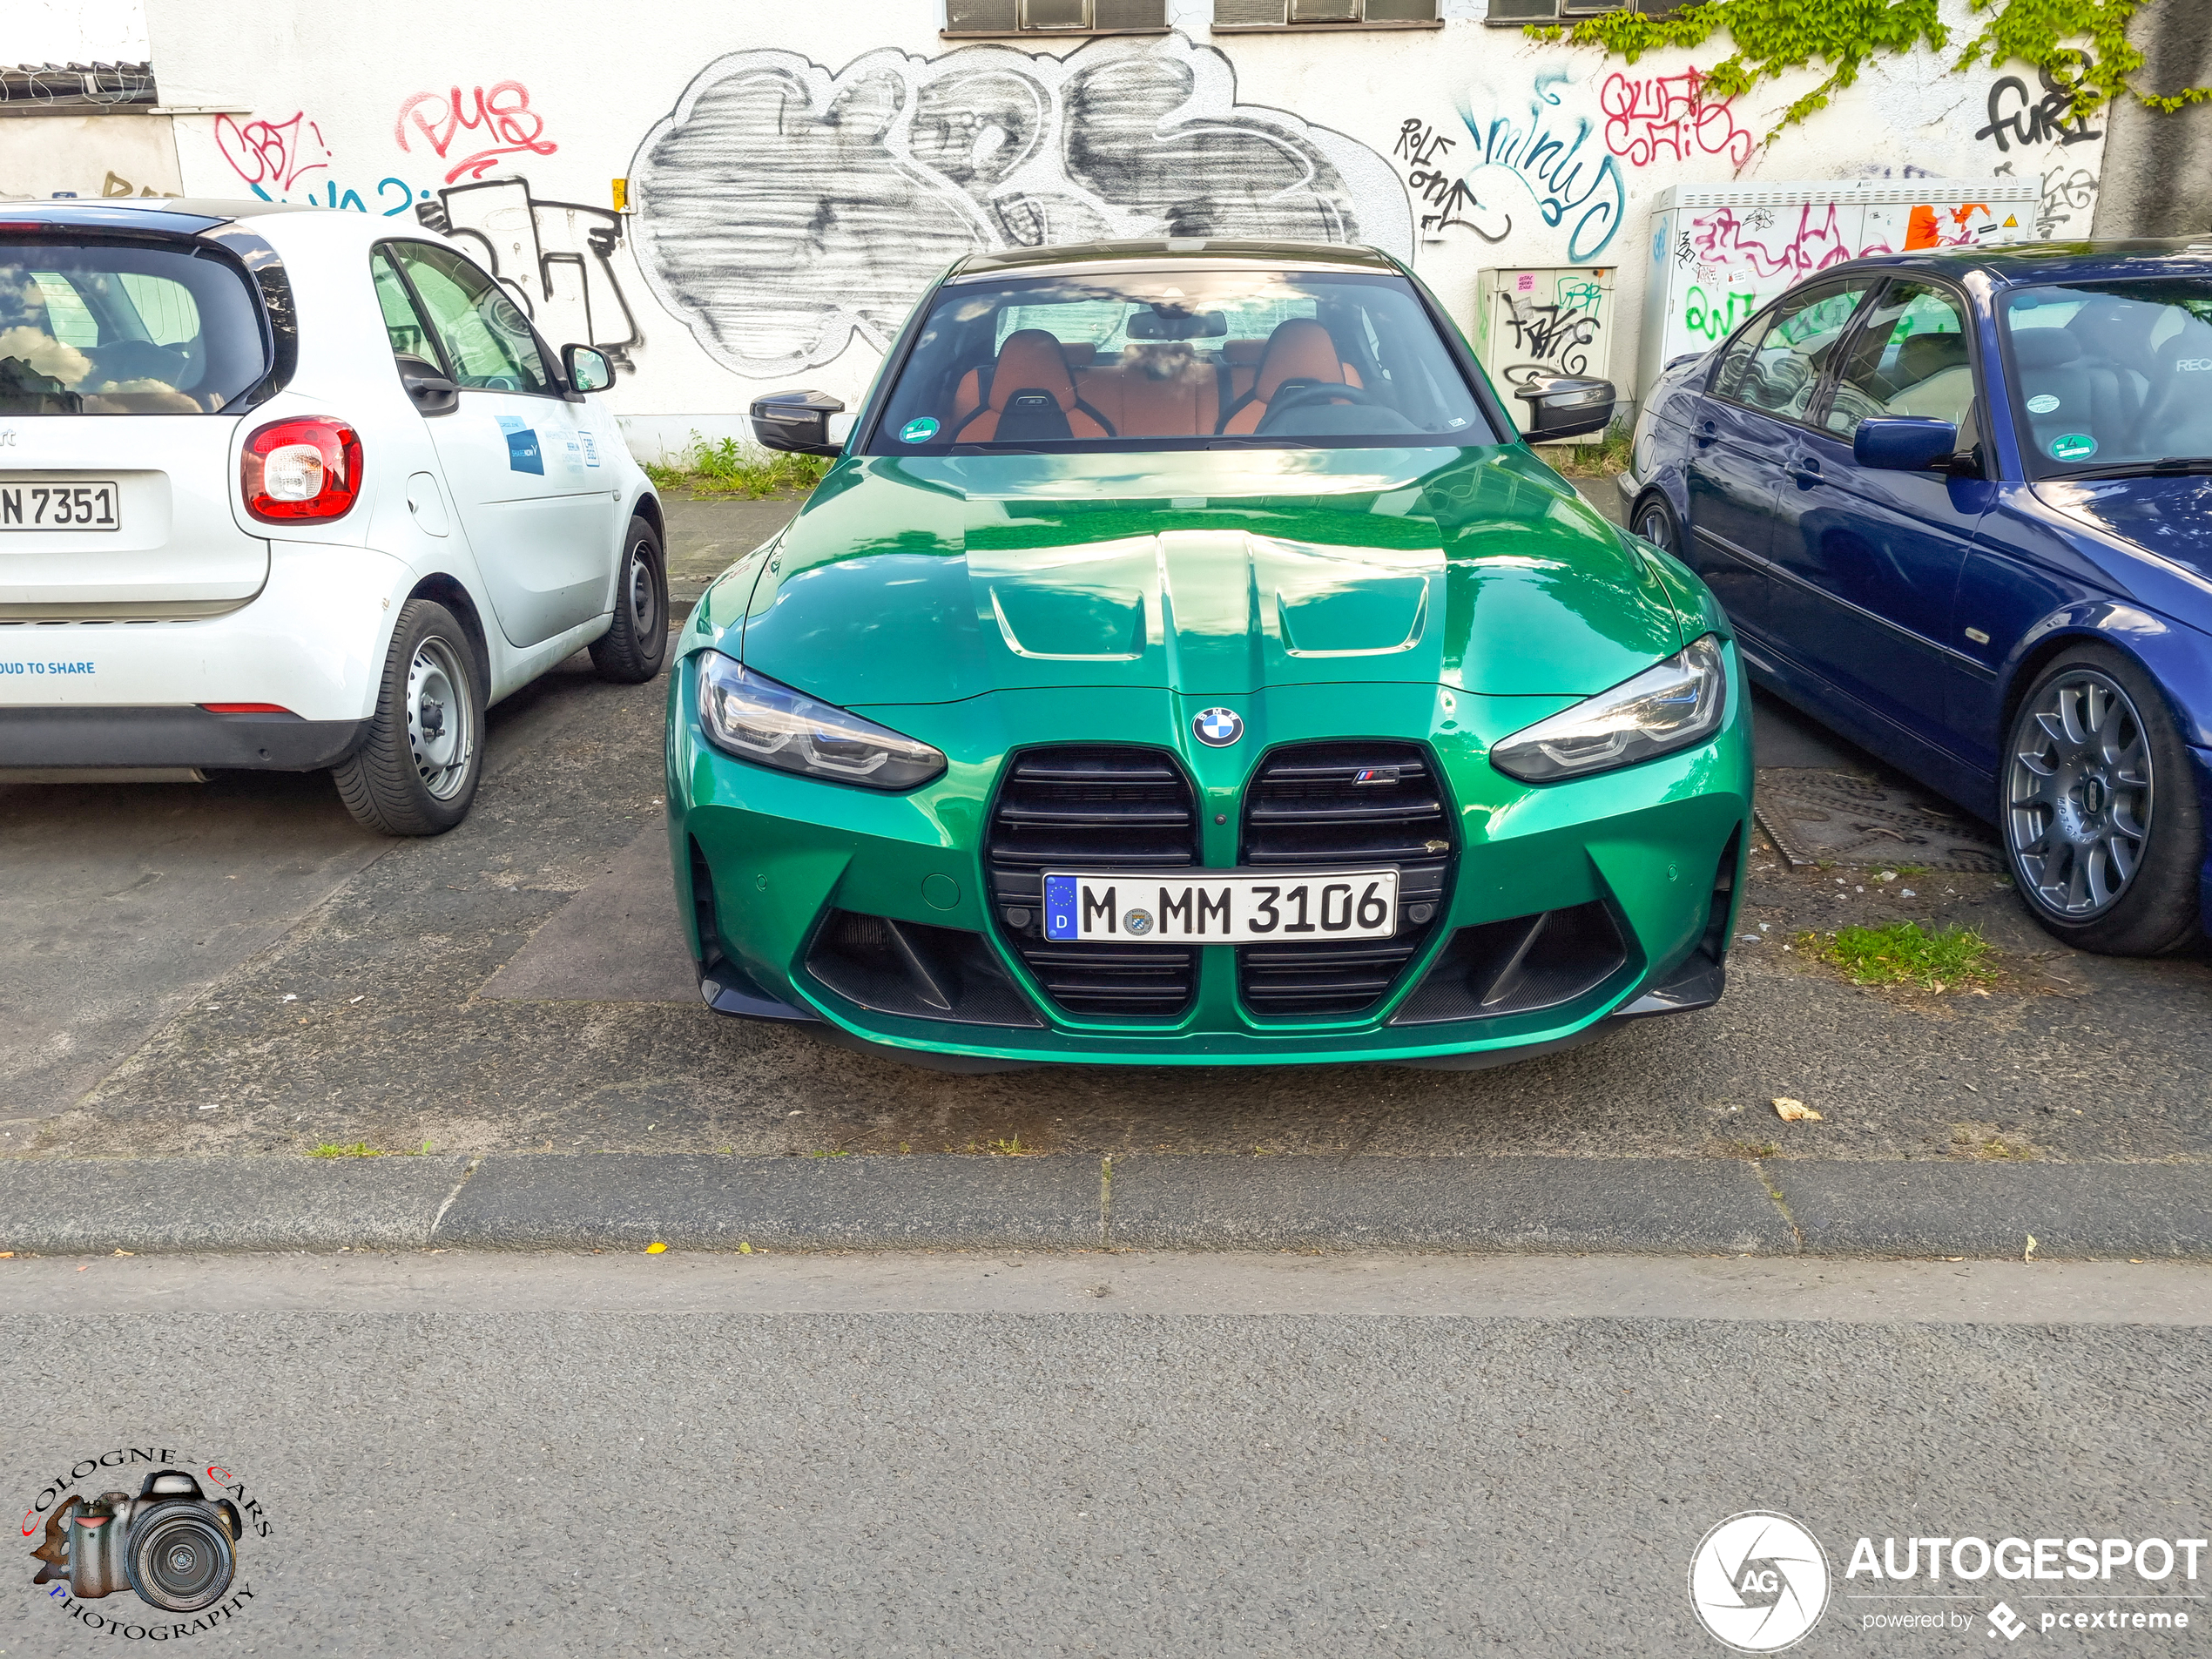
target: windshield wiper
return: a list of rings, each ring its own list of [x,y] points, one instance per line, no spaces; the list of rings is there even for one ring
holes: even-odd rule
[[[2198,474],[2212,474],[2212,456],[2169,456],[2156,460],[2112,463],[2074,469],[2051,475],[2054,479],[2074,480],[2114,479],[2142,476],[2177,476]]]

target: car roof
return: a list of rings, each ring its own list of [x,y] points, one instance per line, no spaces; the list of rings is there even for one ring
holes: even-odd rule
[[[0,202],[0,225],[9,228],[51,226],[57,229],[116,229],[191,234],[226,222],[277,214],[320,211],[311,205],[268,202],[260,200],[192,198],[66,199]]]
[[[955,265],[945,280],[954,283],[989,276],[1055,276],[1103,267],[1130,268],[1180,263],[1211,266],[1291,266],[1302,269],[1326,268],[1395,275],[1399,267],[1385,253],[1361,245],[1193,237],[1105,241],[989,251],[969,255]]]
[[[1849,269],[1920,269],[1956,278],[1979,273],[2000,286],[2027,286],[2131,277],[2183,275],[2212,278],[2212,236],[2190,239],[2052,242],[1946,248],[1866,257],[1830,267],[1824,276]]]

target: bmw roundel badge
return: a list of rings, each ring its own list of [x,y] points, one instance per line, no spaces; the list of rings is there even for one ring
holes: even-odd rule
[[[1243,733],[1244,723],[1240,716],[1229,708],[1216,707],[1204,710],[1194,718],[1193,725],[1195,734],[1201,742],[1211,746],[1225,746],[1236,743]]]

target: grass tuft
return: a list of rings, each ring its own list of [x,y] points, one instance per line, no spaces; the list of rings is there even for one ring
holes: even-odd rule
[[[729,437],[711,444],[695,432],[690,445],[673,457],[671,464],[644,463],[644,469],[657,487],[664,489],[689,489],[695,496],[723,495],[755,498],[813,490],[833,464],[830,458],[767,450]]]
[[[381,1157],[387,1155],[379,1150],[372,1148],[365,1142],[358,1142],[349,1145],[327,1143],[317,1145],[307,1153],[307,1157],[323,1158],[354,1157],[363,1158]]]
[[[1993,963],[1994,949],[1978,932],[1956,926],[1928,933],[1916,921],[1906,921],[1878,928],[1849,926],[1829,936],[1804,933],[1795,942],[1802,952],[1841,968],[1852,982],[1862,985],[1906,985],[1930,991],[1993,981],[1997,977]]]
[[[1540,446],[1537,453],[1562,475],[1570,477],[1610,477],[1628,469],[1632,447],[1632,435],[1629,427],[1621,423],[1608,429],[1597,442]]]

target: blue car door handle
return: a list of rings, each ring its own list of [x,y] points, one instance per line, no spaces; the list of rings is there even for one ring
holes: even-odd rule
[[[1788,475],[1797,484],[1800,489],[1808,489],[1825,482],[1817,460],[1811,457],[1800,457],[1789,467]]]
[[[1698,424],[1694,435],[1695,441],[1701,448],[1708,447],[1716,440],[1716,422],[1710,419],[1706,419]]]

